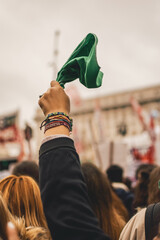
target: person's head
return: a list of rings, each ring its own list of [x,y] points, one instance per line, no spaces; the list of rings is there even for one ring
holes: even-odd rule
[[[18,176],[19,176],[23,175],[32,177],[39,185],[39,166],[33,161],[21,161],[23,162],[16,163],[12,171],[12,174]]]
[[[137,183],[141,182],[142,178],[143,172],[147,172],[150,173],[156,166],[157,165],[149,164],[143,164],[139,165],[140,166],[136,169],[135,176],[135,177],[137,181]]]
[[[106,233],[113,239],[118,239],[118,237],[121,231],[124,226],[125,222],[119,215],[114,206],[112,196],[112,191],[110,183],[105,173],[104,175],[94,164],[86,162],[88,163],[82,163],[82,170],[87,187],[90,203],[93,210],[99,221],[99,225],[103,230]]]
[[[148,204],[150,204],[160,202],[160,189],[158,188],[160,179],[160,167],[155,167],[157,168],[154,168],[150,175],[148,189]]]
[[[111,165],[106,171],[106,173],[111,183],[112,182],[122,182],[123,176],[123,170],[120,166],[116,165]]]
[[[148,188],[150,175],[153,170],[156,167],[153,165],[143,165],[141,166],[140,166],[136,174],[138,182],[137,180],[137,183],[135,189],[134,188],[135,195],[133,204],[134,208],[141,207],[146,207],[148,204]]]
[[[47,228],[47,225],[43,210],[39,187],[35,181],[30,177],[26,176],[16,176],[12,175],[5,178],[0,181],[0,191],[1,191],[9,209],[12,214],[18,217],[20,217],[24,216],[26,225],[27,227],[32,226],[38,226]]]
[[[4,199],[1,193],[0,194],[0,239],[4,240],[7,239],[8,239],[7,234],[7,225],[8,223],[12,224],[12,228],[14,227],[18,238],[21,240],[47,240],[49,239],[48,230],[44,228],[40,227],[36,227],[32,226],[28,227],[25,226],[25,220],[23,217],[21,218],[16,217],[10,212]]]

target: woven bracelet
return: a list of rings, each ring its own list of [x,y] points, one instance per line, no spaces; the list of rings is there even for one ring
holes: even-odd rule
[[[68,121],[70,120],[62,119],[57,118],[59,119],[54,119],[49,121],[49,122],[45,124],[45,127],[49,125],[53,125],[54,127],[54,123],[59,123],[60,122],[62,126],[64,122],[66,126],[67,125],[70,131],[72,131],[72,122]]]
[[[58,126],[62,126],[62,125],[68,128],[71,133],[72,129],[71,127],[68,123],[61,121],[55,121],[57,122],[53,121],[55,122],[51,122],[46,125],[44,130],[44,134],[48,129],[53,128]]]
[[[40,126],[40,129],[50,123],[50,122],[57,121],[57,120],[66,122],[70,125],[70,129],[72,129],[73,122],[72,118],[71,118],[66,114],[62,112],[56,112],[48,114],[46,118],[42,122]]]

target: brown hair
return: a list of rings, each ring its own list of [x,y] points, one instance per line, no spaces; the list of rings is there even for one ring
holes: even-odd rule
[[[91,206],[93,210],[99,221],[99,224],[103,231],[108,234],[111,238],[111,239],[115,240],[119,239],[119,236],[125,224],[125,222],[123,218],[119,215],[115,207],[114,207],[112,195],[112,190],[108,179],[106,175],[101,172],[94,164],[90,163],[83,163],[82,165],[82,169],[85,179],[87,185],[89,198]]]
[[[150,176],[148,188],[148,204],[156,203],[160,201],[160,189],[158,187],[158,183],[160,179],[160,167],[156,167],[151,173]]]
[[[18,218],[12,215],[9,210],[5,201],[3,198],[2,194],[0,193],[0,233],[0,239],[7,239],[7,233],[6,231],[8,222],[12,222],[14,225],[19,238],[22,240],[46,240],[50,239],[50,234],[49,236],[48,230],[42,227],[25,227],[25,219],[23,218]]]
[[[0,191],[1,191],[9,209],[12,214],[18,216],[16,217],[20,217],[24,216],[26,225],[26,227],[33,226],[38,226],[46,228],[48,228],[47,225],[43,209],[39,188],[37,184],[31,177],[25,176],[14,176],[12,175],[5,178],[0,181]]]
[[[129,215],[128,211],[124,205],[122,201],[112,189],[112,197],[114,206],[116,209],[119,215],[123,218],[125,222],[128,222],[129,218]]]
[[[147,206],[148,192],[149,177],[149,173],[148,170],[142,170],[139,174],[140,178],[139,176],[139,181],[134,190],[134,195],[135,195],[134,197],[133,206],[135,209],[138,208],[142,208]]]

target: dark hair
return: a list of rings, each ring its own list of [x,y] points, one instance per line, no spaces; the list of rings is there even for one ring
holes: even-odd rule
[[[91,206],[93,210],[99,221],[99,225],[103,230],[106,233],[114,240],[118,239],[121,232],[125,224],[124,218],[119,215],[118,212],[113,203],[112,192],[112,190],[106,174],[103,174],[94,164],[90,163],[83,163],[82,166],[82,171],[84,175],[85,181],[87,185],[88,193]]]
[[[148,172],[148,170],[151,171],[156,167],[156,165],[150,164],[141,164],[141,166],[140,164],[136,170],[135,175],[136,180],[138,180],[138,175],[142,170],[146,170],[146,168]]]
[[[141,207],[146,207],[148,204],[148,192],[149,178],[152,171],[156,166],[154,165],[149,165],[151,164],[144,165],[144,164],[139,167],[137,173],[136,171],[137,177],[138,182],[134,190],[135,194],[133,205],[134,208]]]
[[[39,166],[33,161],[23,161],[18,163],[14,166],[14,167],[12,171],[12,174],[18,176],[19,176],[23,175],[32,177],[39,185]]]
[[[123,174],[123,170],[120,166],[116,165],[112,165],[106,170],[106,174],[107,174],[110,181],[111,182],[122,182]]]

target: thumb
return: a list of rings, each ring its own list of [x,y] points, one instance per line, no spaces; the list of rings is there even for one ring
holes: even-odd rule
[[[52,80],[50,83],[50,85],[51,87],[60,86],[60,85],[56,80]]]
[[[16,229],[12,222],[8,222],[7,225],[7,234],[8,240],[20,240],[17,233]]]

